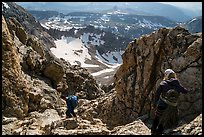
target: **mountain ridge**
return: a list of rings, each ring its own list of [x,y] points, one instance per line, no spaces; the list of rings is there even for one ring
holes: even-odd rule
[[[77,4],[72,2],[68,3],[57,3],[56,1],[55,6],[56,10],[58,10],[65,14],[70,12],[73,11],[90,11],[89,9],[91,9],[91,11],[95,11],[101,12],[102,10],[106,10],[113,9],[117,7],[117,9],[121,9],[122,10],[129,7],[134,10],[136,10],[139,12],[145,12],[149,14],[160,15],[164,16],[168,16],[169,19],[174,19],[172,20],[177,21],[181,22],[186,21],[193,17],[198,16],[197,14],[193,16],[192,13],[194,12],[190,12],[188,16],[184,14],[190,11],[186,9],[182,9],[171,5],[161,3],[153,2],[109,2],[105,2],[98,4],[100,3],[94,2],[85,2],[77,3]],[[46,2],[48,3],[38,3],[38,6],[36,7],[31,3],[18,3],[22,6],[24,6],[24,8],[32,9],[32,5],[38,10],[41,8],[39,7],[43,7],[43,9],[48,10],[52,9],[54,8],[50,8],[49,5],[50,3]],[[57,9],[56,6],[59,7],[61,6],[61,9]],[[150,10],[148,9],[151,9],[151,13],[147,12]],[[173,12],[171,11],[173,8]],[[141,7],[138,9],[136,8]],[[156,7],[155,9],[153,8]],[[47,5],[47,9],[46,7]]]

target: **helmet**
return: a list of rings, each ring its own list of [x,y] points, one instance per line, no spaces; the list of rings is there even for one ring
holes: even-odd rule
[[[166,69],[164,73],[165,74],[165,78],[168,78],[166,79],[170,78],[169,75],[171,74],[175,74],[175,72],[171,69]],[[174,76],[175,78],[175,75]]]

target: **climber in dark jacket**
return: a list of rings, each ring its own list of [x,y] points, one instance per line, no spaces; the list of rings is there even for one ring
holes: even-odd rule
[[[61,98],[66,99],[67,108],[66,112],[66,116],[70,118],[73,116],[76,117],[76,115],[74,111],[75,107],[76,108],[78,104],[78,97],[74,95],[69,95],[68,97],[64,97],[64,96]]]
[[[187,89],[182,86],[176,77],[176,73],[171,69],[167,69],[164,73],[164,79],[159,85],[156,91],[155,98],[153,105],[153,106],[155,109],[155,116],[151,129],[151,134],[154,135],[158,135],[163,133],[165,123],[167,119],[164,119],[162,122],[162,118],[164,115],[168,115],[169,118],[172,115],[168,114],[170,112],[165,113],[163,112],[167,111],[167,108],[174,108],[171,110],[169,110],[173,112],[170,113],[175,113],[176,116],[177,114],[177,101],[180,93],[184,93],[184,94],[188,92]],[[170,89],[174,89],[174,92],[178,92],[176,94],[175,100],[171,101],[167,99],[165,95],[166,95],[167,91],[170,91]],[[172,110],[175,110],[175,112],[172,111]],[[165,122],[163,122],[164,120]]]

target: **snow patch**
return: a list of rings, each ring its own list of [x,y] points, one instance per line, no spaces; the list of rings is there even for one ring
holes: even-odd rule
[[[44,28],[49,30],[50,28],[45,25],[41,23],[40,24],[43,28],[44,26]]]
[[[107,76],[103,78],[108,79],[111,78],[109,77],[111,76]]]
[[[121,56],[118,56],[118,58],[121,58],[121,59],[118,60],[121,60],[121,64],[120,62],[117,62],[111,58],[114,56],[109,56],[103,57],[103,55],[101,56],[98,51],[97,49],[96,51],[96,56],[95,56],[98,60],[100,62],[110,68],[115,68],[121,65],[122,64],[122,58]]]
[[[194,19],[193,19],[189,22],[187,23],[189,24],[197,20],[195,17]]]
[[[54,41],[56,45],[56,48],[52,48],[50,49],[51,51],[56,57],[65,59],[66,60],[72,65],[78,65],[79,62],[81,65],[81,67],[99,67],[98,65],[88,64],[85,63],[86,59],[91,59],[90,53],[89,55],[88,50],[82,43],[81,40],[77,38],[67,37],[63,37],[59,40]]]
[[[106,22],[110,21],[110,19],[109,15],[104,14],[101,18],[102,21]]]
[[[84,68],[91,67],[101,67],[98,65],[91,64],[87,64],[84,62],[88,59],[91,60],[91,56],[88,51],[87,45],[85,45],[89,42],[93,44],[97,44],[92,41],[92,42],[89,41],[89,37],[96,38],[93,40],[99,40],[102,34],[84,33],[80,38],[66,37],[62,36],[61,39],[54,41],[56,45],[56,48],[52,48],[50,49],[51,51],[56,57],[65,59],[66,60],[72,65],[81,65],[81,67],[86,67]],[[99,54],[98,50],[96,50],[96,54],[95,56],[98,61],[103,64],[107,66],[109,68],[90,74],[93,76],[97,76],[103,74],[103,73],[112,72],[119,66],[122,64],[122,56],[121,56],[124,52],[125,51],[116,52],[118,51],[113,52],[109,52],[105,54],[101,55]]]
[[[105,58],[107,60],[109,60],[107,61],[113,64],[116,63],[122,64],[122,55],[124,52],[125,51],[122,51],[118,52],[110,52],[103,54],[102,53],[103,58]]]
[[[74,34],[75,34],[79,31],[77,30],[78,29],[74,30]]]
[[[85,45],[91,44],[97,46],[98,46],[102,45],[106,42],[100,39],[101,38],[101,34],[96,35],[98,34],[88,33],[83,33],[80,37],[80,38]]]
[[[126,12],[122,12],[119,10],[115,11],[106,13],[109,14],[128,14]]]
[[[9,9],[10,8],[8,4],[4,2],[2,2],[2,10],[3,12],[3,7],[6,7],[4,8]]]
[[[91,74],[93,76],[97,76],[102,74],[105,73],[114,71],[114,69],[110,68],[109,69],[105,69]]]

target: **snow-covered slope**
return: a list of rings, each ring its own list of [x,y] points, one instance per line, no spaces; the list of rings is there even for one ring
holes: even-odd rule
[[[200,17],[196,17],[184,23],[183,26],[187,29],[188,29],[189,32],[193,33],[202,32],[202,16],[198,16]]]
[[[68,37],[62,37],[62,39],[58,40],[55,41],[56,47],[57,48],[52,48],[50,49],[51,51],[56,57],[65,59],[66,60],[72,65],[79,65],[79,62],[82,67],[98,67],[98,65],[91,64],[87,64],[84,62],[88,59],[91,60],[91,57],[89,53],[88,52],[88,48],[85,47],[80,39],[76,38]]]
[[[168,27],[167,24],[169,25],[165,19],[166,18],[162,18],[162,21],[154,21],[157,20],[155,16],[152,20],[150,17],[151,16],[136,16],[132,17],[132,21],[134,21],[134,23],[130,23],[125,21],[131,18],[127,15],[119,14],[120,15],[107,13],[108,14],[99,14],[95,15],[96,17],[95,21],[91,22],[91,21],[88,23],[96,28],[100,28],[102,29],[107,28],[112,25],[110,25],[110,24],[113,19],[111,18],[116,18],[119,23],[124,23],[124,21],[128,25],[132,27],[135,25],[138,27],[146,28],[155,30],[162,27]],[[79,28],[84,28],[84,21],[88,22],[89,17],[87,15],[81,16],[80,15],[76,16],[72,16],[68,15],[63,17],[57,16],[50,17],[45,23],[41,22],[41,25],[48,29],[51,28],[57,28],[58,30],[65,31],[71,29],[72,27]],[[113,26],[111,27],[115,28],[113,27],[117,28],[119,27]],[[161,22],[165,22],[166,23],[161,23]],[[164,25],[165,24],[167,25]]]
[[[115,10],[112,12],[95,13],[87,12],[75,12],[66,14],[66,15],[62,14],[54,15],[51,18],[50,16],[42,18],[41,19],[40,22],[42,26],[48,29],[50,28],[54,28],[63,31],[67,31],[74,27],[75,28],[83,28],[88,25],[94,26],[94,28],[98,28],[106,31],[121,35],[122,36],[126,36],[131,38],[135,38],[139,37],[144,34],[148,34],[151,32],[163,27],[173,27],[177,25],[177,23],[164,17],[160,16],[156,16],[150,15],[152,16],[142,15],[128,14],[119,10]],[[40,18],[41,14],[37,12],[33,11],[30,12],[37,18]]]
[[[88,45],[88,42],[93,45],[98,46],[102,45],[106,42],[105,41],[100,39],[101,37],[101,34],[97,35],[98,34],[88,33],[83,33],[80,38],[81,38],[82,42],[86,45]],[[90,35],[92,38],[92,40],[89,40]],[[103,36],[106,34],[104,33],[102,35]]]
[[[67,61],[72,65],[80,65],[81,67],[88,68],[93,76],[96,77],[100,77],[100,75],[103,75],[107,73],[112,74],[107,78],[111,77],[116,70],[118,66],[122,65],[122,59],[121,57],[124,52],[125,51],[120,51],[108,52],[104,54],[100,55],[100,53],[96,49],[94,53],[95,54],[91,53],[91,45],[96,45],[100,46],[100,40],[99,34],[94,41],[90,41],[87,39],[88,35],[95,35],[92,33],[84,33],[80,38],[66,37],[62,36],[61,39],[56,40],[55,43],[56,44],[56,48],[52,48],[50,49],[51,51],[56,57],[65,59]],[[103,79],[107,79],[106,75]]]

